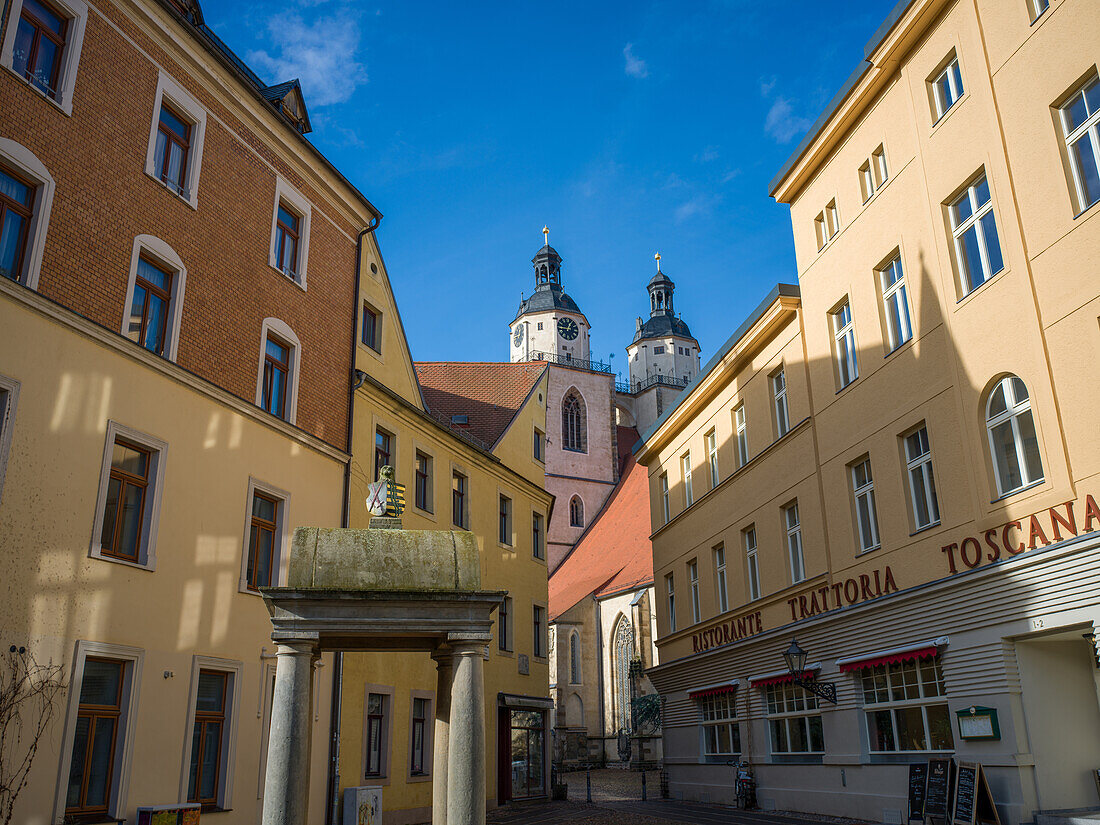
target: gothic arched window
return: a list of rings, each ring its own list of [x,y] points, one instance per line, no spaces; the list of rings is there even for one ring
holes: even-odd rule
[[[1004,495],[1042,480],[1044,476],[1036,431],[1027,388],[1021,379],[1013,374],[1003,378],[995,384],[989,396],[986,409],[986,423],[993,465],[1000,495]]]
[[[619,729],[630,730],[631,693],[630,688],[630,664],[633,657],[634,645],[634,636],[632,626],[625,616],[621,616],[613,636],[613,669],[615,681],[615,717]]]
[[[570,501],[570,526],[575,527],[584,527],[584,514],[583,503],[578,496],[574,496]]]
[[[565,397],[562,406],[562,446],[564,450],[587,453],[586,438],[586,414],[584,402],[575,390],[571,390]]]
[[[581,680],[579,635],[575,631],[570,638],[570,684],[580,684]]]

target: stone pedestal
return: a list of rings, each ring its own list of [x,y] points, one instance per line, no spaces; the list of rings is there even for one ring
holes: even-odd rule
[[[446,825],[484,825],[486,818],[486,788],[483,653],[488,640],[449,642],[453,658],[453,676],[451,686],[447,781]]]
[[[312,705],[312,680],[313,664],[318,656],[317,639],[296,639],[278,642],[276,673],[270,724],[269,742],[278,746],[268,748],[262,822],[266,825],[307,825],[313,714]]]

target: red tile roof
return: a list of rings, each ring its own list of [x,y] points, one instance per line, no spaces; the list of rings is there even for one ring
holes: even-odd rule
[[[605,505],[574,548],[549,579],[549,615],[554,620],[591,594],[602,596],[649,585],[653,583],[653,565],[650,538],[650,516],[647,469],[637,464],[632,454],[628,452],[621,478]],[[625,440],[632,446],[639,436],[634,428],[619,428],[620,451]]]
[[[543,363],[463,362],[419,362],[414,364],[424,400],[430,413],[443,423],[483,444],[491,449],[507,429],[546,367]],[[468,425],[451,424],[454,415],[468,415]]]

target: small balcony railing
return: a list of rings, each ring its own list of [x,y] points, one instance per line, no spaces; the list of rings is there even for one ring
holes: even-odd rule
[[[646,379],[632,382],[616,382],[616,391],[625,393],[636,394],[654,386],[665,386],[679,389],[687,386],[688,382],[687,380],[661,374],[657,374],[646,377]]]
[[[611,374],[612,370],[610,364],[597,361],[584,360],[576,359],[566,355],[536,351],[529,353],[527,361],[541,361],[599,373]]]

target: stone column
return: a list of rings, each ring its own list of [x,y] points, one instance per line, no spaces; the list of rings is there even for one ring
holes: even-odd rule
[[[446,825],[486,825],[486,753],[484,707],[483,653],[488,640],[449,642],[453,657],[453,669],[447,762],[447,814]]]
[[[437,666],[437,682],[434,733],[432,749],[433,764],[432,811],[432,825],[446,825],[447,821],[449,739],[452,683],[453,677],[453,660],[451,651],[443,647],[432,654]]]
[[[308,639],[277,640],[277,656],[276,675],[271,714],[261,825],[307,825],[313,712],[312,701],[312,664],[319,654],[316,638]]]

